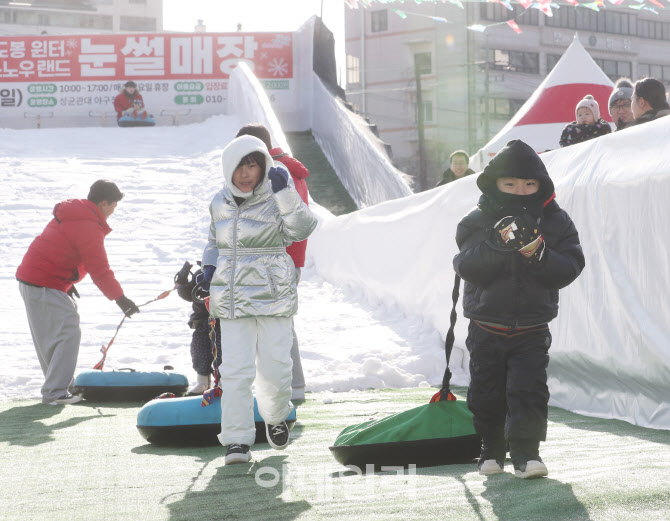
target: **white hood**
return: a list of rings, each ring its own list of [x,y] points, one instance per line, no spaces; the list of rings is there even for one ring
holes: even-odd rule
[[[233,184],[232,180],[233,174],[243,157],[253,152],[259,152],[263,153],[266,159],[265,171],[259,187],[268,181],[267,174],[274,164],[272,157],[270,156],[266,146],[261,140],[253,136],[245,135],[234,139],[224,148],[222,155],[222,166],[225,181],[233,196],[243,198],[249,198],[257,192],[258,187],[252,191],[247,193],[241,191]]]

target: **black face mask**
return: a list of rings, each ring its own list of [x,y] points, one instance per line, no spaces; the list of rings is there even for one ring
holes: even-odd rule
[[[528,195],[517,195],[498,191],[494,194],[491,194],[497,206],[499,206],[498,211],[507,215],[520,216],[518,215],[529,214],[537,218],[542,217],[543,203],[541,191]]]

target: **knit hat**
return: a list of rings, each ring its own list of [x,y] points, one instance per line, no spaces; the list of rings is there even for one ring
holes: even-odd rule
[[[599,105],[592,95],[588,94],[576,105],[575,114],[581,108],[586,108],[590,109],[593,115],[595,123],[600,119]]]
[[[616,83],[612,92],[609,98],[608,106],[611,107],[616,102],[620,100],[626,100],[630,101],[632,99],[633,91],[634,91],[633,86],[627,79],[619,79]]]

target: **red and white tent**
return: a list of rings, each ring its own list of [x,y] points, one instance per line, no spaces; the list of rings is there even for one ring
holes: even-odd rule
[[[538,153],[558,148],[561,134],[565,125],[575,120],[575,106],[586,94],[591,94],[599,104],[601,117],[611,123],[608,107],[608,101],[614,84],[593,60],[575,35],[573,42],[564,53],[559,61],[533,94],[501,131],[486,145],[471,157],[470,167],[476,171],[483,169],[494,155],[512,139],[520,139],[527,143]]]

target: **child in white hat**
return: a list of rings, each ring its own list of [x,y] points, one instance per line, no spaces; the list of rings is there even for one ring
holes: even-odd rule
[[[563,131],[559,142],[561,147],[564,147],[589,140],[612,132],[609,124],[600,117],[599,105],[592,95],[588,94],[577,105],[575,111],[575,121],[566,125]]]

